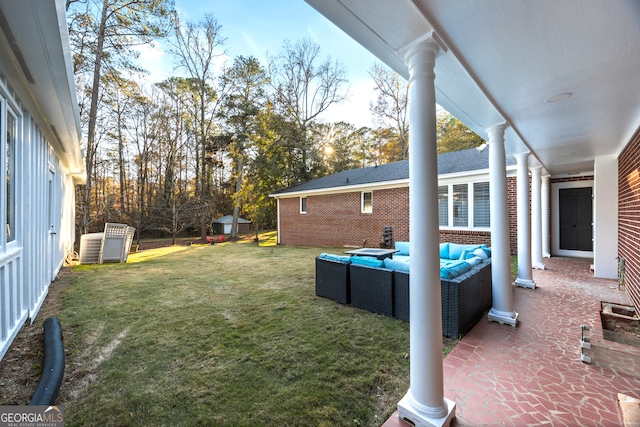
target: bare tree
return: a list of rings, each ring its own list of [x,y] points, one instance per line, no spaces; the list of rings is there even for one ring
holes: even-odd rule
[[[305,126],[310,121],[315,119],[333,104],[342,102],[346,99],[347,93],[344,87],[347,83],[346,72],[342,65],[328,57],[323,62],[320,57],[320,46],[314,43],[309,39],[303,39],[292,45],[287,39],[284,43],[283,48],[279,55],[270,59],[269,70],[274,91],[275,104],[280,107],[280,111],[286,118],[291,118],[301,126]]]
[[[74,69],[77,73],[84,71],[93,77],[84,80],[91,85],[85,89],[90,95],[90,104],[87,123],[86,161],[87,179],[83,194],[82,231],[86,233],[89,225],[89,212],[92,182],[92,172],[97,149],[96,129],[100,99],[101,79],[103,75],[103,68],[136,68],[134,62],[138,55],[130,49],[138,45],[150,43],[153,39],[166,35],[166,24],[169,13],[173,8],[173,0],[89,0],[85,2],[69,0],[65,4],[70,12],[70,30],[71,43],[74,48]]]
[[[409,151],[408,136],[409,131],[408,110],[408,97],[409,85],[396,73],[384,68],[381,64],[375,63],[369,73],[375,84],[375,89],[377,96],[375,103],[370,102],[370,110],[374,115],[382,127],[394,127],[396,131],[398,149],[393,151],[399,151],[399,157],[392,160],[407,160]]]
[[[157,106],[151,97],[141,94],[135,100],[132,106],[133,112],[130,118],[131,123],[128,132],[132,141],[135,143],[134,148],[136,153],[134,157],[134,162],[137,168],[136,191],[136,214],[133,221],[138,232],[138,243],[139,245],[140,232],[147,224],[148,219],[147,217],[150,195],[153,193],[149,187],[150,176],[152,168],[152,158],[156,150],[157,138],[157,134],[155,130],[154,117],[157,113]]]
[[[207,185],[209,173],[206,162],[208,141],[212,137],[213,121],[220,102],[220,95],[213,89],[213,85],[215,60],[224,54],[222,47],[225,40],[221,34],[221,27],[212,14],[206,14],[202,20],[196,23],[188,22],[183,25],[177,14],[173,14],[175,40],[174,38],[172,53],[175,57],[177,67],[184,70],[192,80],[195,91],[198,95],[198,110],[196,119],[199,141],[199,149],[196,154],[196,196],[200,201],[201,208],[200,215],[200,237],[205,240],[207,229],[208,209],[208,189]]]
[[[294,44],[285,41],[281,53],[277,56],[269,59],[269,72],[272,86],[274,91],[273,100],[276,109],[284,118],[298,124],[298,149],[302,157],[302,164],[305,169],[300,171],[302,181],[313,177],[313,162],[321,162],[321,156],[317,149],[310,144],[308,124],[316,119],[332,105],[344,101],[347,95],[347,86],[346,72],[343,66],[329,57],[323,60],[320,57],[320,47],[308,39],[304,39]]]
[[[117,166],[119,178],[119,202],[122,214],[126,217],[129,212],[128,197],[127,154],[127,132],[131,116],[134,111],[133,106],[134,102],[140,95],[140,90],[139,86],[135,81],[127,79],[116,73],[111,73],[102,80],[106,83],[104,86],[105,103],[109,108],[110,123],[109,124],[109,137],[117,142]]]

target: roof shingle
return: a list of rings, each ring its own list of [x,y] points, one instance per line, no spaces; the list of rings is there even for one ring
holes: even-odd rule
[[[274,194],[284,194],[294,192],[317,190],[392,181],[409,179],[409,161],[405,160],[381,165],[342,171],[334,174],[312,180],[308,182],[274,192]],[[465,150],[440,154],[438,156],[438,174],[441,175],[489,169],[488,150],[480,152],[474,148]],[[507,167],[516,163],[511,159],[507,159]]]

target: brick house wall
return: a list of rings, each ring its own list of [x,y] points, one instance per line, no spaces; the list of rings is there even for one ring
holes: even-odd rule
[[[618,189],[619,193],[618,202],[618,247],[619,255],[625,259],[625,276],[626,290],[638,311],[640,307],[640,255],[638,250],[640,243],[640,129],[624,149],[618,159]]]
[[[512,255],[517,255],[517,181],[517,177],[507,177],[507,193],[508,197],[507,201],[508,207],[509,233],[510,250]],[[531,183],[531,179],[529,177],[529,187]],[[531,194],[530,190],[528,194]]]
[[[288,245],[337,246],[355,246],[378,247],[381,241],[384,227],[391,225],[394,241],[407,241],[409,237],[409,188],[373,190],[373,206],[372,213],[361,213],[361,191],[345,193],[307,196],[306,214],[300,214],[299,197],[280,198],[280,243]]]
[[[302,246],[306,245],[334,247],[355,246],[378,247],[382,239],[382,234],[385,226],[392,226],[393,241],[409,241],[409,191],[408,187],[373,190],[373,206],[372,213],[361,213],[361,191],[344,193],[307,196],[306,214],[300,214],[300,197],[279,198],[280,231],[280,243],[286,245]],[[487,231],[461,230],[440,230],[440,242],[491,244],[491,233]],[[510,242],[512,255],[517,253],[517,245],[516,178],[510,176],[507,180],[508,191]]]

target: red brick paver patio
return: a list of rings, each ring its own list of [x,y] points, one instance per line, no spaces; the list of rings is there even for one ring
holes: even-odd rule
[[[534,290],[514,288],[515,309],[520,314],[518,328],[488,322],[486,316],[468,333],[444,360],[445,396],[456,402],[456,418],[451,425],[458,426],[490,426],[497,425],[520,426],[622,426],[618,406],[618,392],[640,399],[640,370],[636,368],[640,357],[640,348],[621,346],[632,355],[625,359],[631,362],[614,369],[598,354],[591,365],[581,362],[579,344],[582,324],[592,325],[594,337],[601,336],[600,301],[631,305],[625,292],[610,288],[618,286],[616,281],[592,278],[589,261],[583,260],[553,258],[546,260],[547,270],[533,272],[538,287]],[[397,412],[383,425],[388,427],[408,425],[398,419]],[[612,342],[614,350],[620,346]]]

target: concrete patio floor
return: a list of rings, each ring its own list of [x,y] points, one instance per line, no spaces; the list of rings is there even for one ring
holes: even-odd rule
[[[640,426],[625,410],[625,420],[618,401],[618,393],[640,399],[640,348],[601,341],[600,301],[632,305],[626,292],[615,289],[617,281],[594,278],[590,270],[590,261],[560,258],[545,259],[547,270],[535,270],[533,274],[537,285],[535,290],[514,288],[515,309],[520,315],[517,328],[488,322],[486,314],[444,360],[444,376],[445,396],[456,403],[456,419],[452,422],[452,426],[541,426]],[[591,325],[594,343],[604,343],[604,351],[596,354],[592,364],[582,363],[580,356],[581,325]],[[382,427],[407,426],[395,413]],[[638,404],[631,404],[631,412],[637,410]]]

